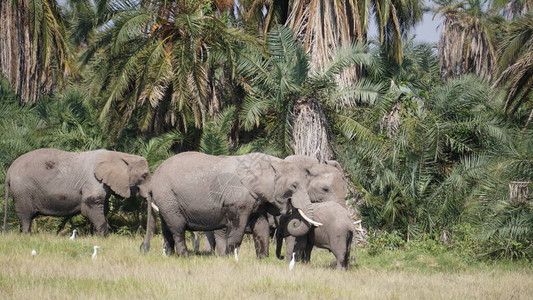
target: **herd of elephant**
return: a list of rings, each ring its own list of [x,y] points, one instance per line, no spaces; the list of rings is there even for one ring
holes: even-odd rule
[[[166,254],[189,255],[185,240],[185,231],[207,231],[218,255],[227,255],[240,245],[246,230],[252,231],[257,257],[268,256],[270,232],[269,218],[275,220],[277,245],[276,252],[278,258],[282,258],[281,249],[284,238],[286,243],[286,258],[290,259],[296,252],[297,259],[308,263],[313,246],[329,249],[335,256],[336,268],[345,269],[349,267],[350,250],[354,231],[354,226],[345,205],[346,189],[341,166],[335,160],[321,163],[310,157],[294,155],[283,159],[260,153],[254,153],[237,156],[214,156],[196,152],[186,152],[175,155],[164,161],[152,175],[146,159],[140,156],[105,150],[82,152],[70,152],[54,149],[38,149],[20,156],[11,165],[6,175],[4,221],[4,231],[7,223],[8,196],[11,189],[15,211],[20,221],[20,231],[30,233],[32,221],[38,215],[62,217],[80,213],[88,219],[99,233],[105,236],[108,232],[107,215],[109,195],[114,194],[120,197],[140,196],[146,200],[148,211],[146,236],[140,248],[143,253],[150,249],[150,239],[155,229],[155,221],[159,212]]]

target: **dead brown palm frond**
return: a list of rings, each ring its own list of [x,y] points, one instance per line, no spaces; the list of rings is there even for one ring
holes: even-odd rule
[[[215,3],[217,7],[220,12],[224,12],[231,8],[234,4],[234,0],[215,0]]]
[[[491,3],[492,8],[501,11],[504,16],[508,19],[513,19],[524,15],[532,11],[533,11],[533,0],[493,0]]]
[[[531,94],[533,86],[533,55],[525,56],[509,67],[502,73],[495,83],[495,85],[509,85],[505,88],[506,92],[504,106],[504,110],[510,113],[511,116],[528,100],[532,98]],[[533,109],[526,124],[526,128],[531,121],[533,114]]]
[[[362,32],[362,28],[357,28],[360,24],[358,16],[356,14],[358,10],[356,2],[351,0],[347,1],[307,0],[293,2],[286,25],[294,31],[296,36],[304,42],[304,46],[306,50],[311,56],[311,67],[319,69],[327,63],[329,57],[337,48],[351,44],[354,40],[364,38],[356,35]]]
[[[441,64],[441,70],[442,76],[445,80],[449,80],[458,75],[469,73],[473,73],[486,79],[490,80],[497,62],[497,56],[494,39],[496,27],[488,13],[479,13],[479,7],[464,7],[462,3],[456,4],[453,6],[445,6],[436,9],[436,14],[441,14],[444,18],[438,45],[438,51]],[[475,8],[477,12],[472,12]]]
[[[68,42],[63,13],[55,0],[24,0],[20,1],[0,1],[0,72],[5,75],[17,94],[20,95],[20,104],[37,102],[41,95],[51,92],[51,88],[64,85],[69,77],[76,73],[76,65],[73,53]]]

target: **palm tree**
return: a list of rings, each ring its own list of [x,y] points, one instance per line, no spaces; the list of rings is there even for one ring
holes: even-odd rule
[[[497,61],[496,44],[495,40],[499,22],[502,20],[493,14],[491,10],[486,10],[487,0],[466,0],[462,1],[454,0],[439,0],[435,2],[440,6],[434,10],[436,14],[440,14],[444,19],[442,26],[438,48],[439,57],[441,61],[441,70],[442,76],[445,80],[449,80],[458,75],[469,73],[473,73],[490,81],[492,74],[492,70],[496,67]]]
[[[501,12],[506,18],[511,19],[525,15],[533,9],[533,0],[492,0],[491,3],[492,8],[503,11]]]
[[[71,73],[75,72],[72,54],[67,41],[63,15],[55,0],[23,0],[19,1],[0,1],[0,33],[0,72],[4,74],[14,88],[15,92],[20,95],[20,103],[32,103],[38,100],[42,93],[47,93],[52,90],[53,85],[63,83]]]
[[[363,1],[367,10],[363,15],[366,19],[363,23],[366,31],[368,27],[368,16],[374,15],[379,32],[379,36],[380,44],[388,55],[387,56],[394,59],[397,63],[401,63],[403,56],[403,44],[411,30],[417,24],[422,21],[425,2],[424,0],[411,0],[407,1],[391,0],[378,0],[368,1]],[[373,12],[368,11],[369,8],[373,8]],[[369,6],[368,2],[372,3]]]
[[[474,76],[459,77],[443,86],[435,86],[423,96],[407,85],[394,85],[385,96],[364,111],[362,107],[357,107],[352,111],[346,111],[344,119],[339,119],[337,127],[347,140],[341,142],[339,158],[351,174],[359,194],[363,196],[365,203],[362,209],[368,226],[402,231],[409,238],[450,227],[467,214],[470,201],[477,201],[489,175],[489,164],[493,158],[490,153],[497,153],[498,146],[510,140],[492,112],[496,103],[489,102],[490,88]],[[397,108],[400,119],[393,134],[384,133],[378,124],[383,112],[393,111],[392,107]]]
[[[100,120],[110,120],[115,123],[119,134],[130,120],[135,120],[142,131],[160,132],[169,127],[187,128],[189,115],[194,117],[194,126],[199,127],[205,124],[207,115],[216,115],[221,108],[221,104],[215,92],[213,68],[227,67],[229,78],[234,72],[233,65],[244,44],[258,44],[254,38],[237,29],[228,27],[222,20],[203,12],[211,10],[211,6],[205,1],[172,0],[174,1],[132,3],[126,2],[115,8],[116,13],[110,22],[102,26],[103,30],[94,44],[87,49],[84,59],[93,74],[89,79],[94,94],[100,95],[98,102],[101,111]]]
[[[338,88],[334,80],[335,76],[341,73],[345,68],[355,65],[363,65],[372,70],[377,69],[377,63],[364,47],[353,45],[341,49],[331,56],[329,63],[320,70],[313,69],[301,42],[294,38],[291,30],[282,26],[276,26],[267,35],[268,56],[265,60],[257,54],[253,60],[240,62],[238,70],[241,75],[250,80],[245,83],[249,92],[245,100],[240,114],[246,130],[250,130],[257,126],[265,126],[268,137],[284,148],[284,154],[292,153],[313,156],[322,161],[333,158],[334,154],[330,141],[330,131],[326,114],[322,111],[322,107],[327,107],[333,110],[348,105],[355,105],[356,101],[377,97],[377,87],[366,81],[361,81],[352,88]],[[338,99],[351,99],[350,103],[343,103]]]
[[[509,25],[504,34],[498,50],[500,57],[499,62],[498,75],[493,85],[505,87],[505,95],[504,110],[512,116],[520,108],[533,99],[532,91],[533,83],[533,13],[529,13],[512,21]],[[526,128],[533,119],[533,109],[532,109],[526,122]]]

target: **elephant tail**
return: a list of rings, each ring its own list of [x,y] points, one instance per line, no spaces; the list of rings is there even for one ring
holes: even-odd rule
[[[143,253],[147,253],[149,250],[151,245],[150,242],[151,237],[155,231],[155,229],[156,209],[158,212],[158,210],[157,206],[153,203],[152,195],[147,200],[147,217],[146,234],[144,239],[141,245],[140,246],[140,252]]]
[[[5,187],[5,191],[4,210],[3,228],[3,232],[6,233],[7,233],[7,227],[8,205],[9,189],[10,183],[9,178],[6,174]]]

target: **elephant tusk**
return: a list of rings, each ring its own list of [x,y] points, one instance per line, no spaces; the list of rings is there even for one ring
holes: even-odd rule
[[[303,218],[308,222],[313,225],[317,227],[320,226],[324,225],[323,224],[319,222],[317,222],[311,219],[307,216],[304,213],[301,209],[298,209],[298,211]]]
[[[157,212],[159,212],[159,208],[152,202],[151,201],[151,205],[153,209]]]

